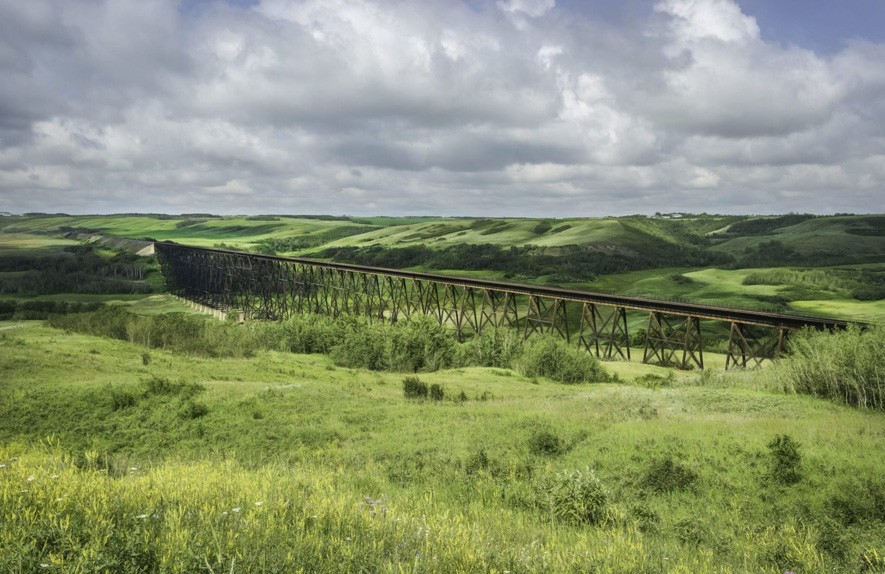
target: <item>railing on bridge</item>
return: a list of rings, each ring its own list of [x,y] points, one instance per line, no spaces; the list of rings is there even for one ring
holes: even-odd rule
[[[789,331],[802,328],[843,329],[849,324],[845,321],[623,296],[558,288],[451,276],[187,246],[169,242],[157,242],[155,248],[168,289],[174,294],[218,310],[240,310],[246,318],[278,320],[302,313],[357,314],[393,321],[418,315],[434,317],[440,324],[452,325],[459,340],[488,328],[520,328],[526,337],[541,333],[554,333],[605,360],[631,360],[630,342],[643,346],[643,361],[684,368],[704,368],[702,323],[723,324],[729,333],[725,368],[752,368],[782,352]],[[630,338],[627,312],[648,312],[647,328],[639,341]]]

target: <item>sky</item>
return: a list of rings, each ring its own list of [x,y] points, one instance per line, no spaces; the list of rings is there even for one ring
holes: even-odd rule
[[[568,217],[683,211],[731,214],[885,212],[885,0],[294,0],[0,0],[0,212],[289,214]]]

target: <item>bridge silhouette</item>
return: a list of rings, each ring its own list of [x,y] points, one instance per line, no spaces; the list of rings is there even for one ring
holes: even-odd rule
[[[360,314],[393,322],[419,315],[435,318],[440,324],[452,326],[459,340],[490,328],[519,328],[526,337],[551,332],[605,360],[631,360],[630,337],[627,313],[648,313],[648,323],[641,341],[644,362],[683,368],[704,368],[702,323],[716,322],[727,325],[729,333],[725,369],[754,367],[781,354],[789,333],[798,329],[835,330],[848,328],[849,321],[583,291],[577,290],[331,262],[189,246],[171,242],[156,242],[154,246],[168,290],[182,298],[228,313],[234,311],[249,319],[281,320],[297,314],[316,313],[331,315]]]

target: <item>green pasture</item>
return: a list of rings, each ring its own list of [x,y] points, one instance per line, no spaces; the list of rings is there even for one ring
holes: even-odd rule
[[[729,238],[713,248],[724,252],[739,253],[748,248],[756,247],[761,243],[774,240],[779,241],[790,248],[807,257],[825,257],[829,260],[840,258],[880,260],[885,246],[885,216],[878,215],[868,216],[841,216],[810,219],[801,223],[781,228],[767,234]]]
[[[340,368],[325,356],[262,352],[245,359],[207,359],[55,330],[35,322],[3,323],[0,327],[0,561],[2,571],[159,571],[498,572],[854,572],[881,569],[885,459],[878,457],[885,435],[883,416],[814,398],[766,391],[758,373],[667,376],[663,368],[631,365],[620,371],[623,383],[567,385],[528,379],[506,369],[469,368],[417,374],[422,382],[439,385],[446,395],[440,401],[405,399],[401,374]],[[792,449],[779,456],[771,445],[786,435]]]
[[[63,238],[57,235],[39,234],[28,232],[8,232],[4,230],[0,232],[0,256],[21,256],[38,255],[62,252],[65,246],[80,245],[80,242]]]

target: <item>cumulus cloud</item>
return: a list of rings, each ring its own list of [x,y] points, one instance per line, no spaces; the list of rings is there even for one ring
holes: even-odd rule
[[[756,20],[733,0],[660,0],[652,6],[636,1],[631,22],[600,18],[589,4],[557,5],[554,0],[476,0],[405,3],[382,0],[259,0],[253,3],[99,0],[0,1],[0,201],[11,211],[170,211],[563,215],[685,210],[770,212],[795,210],[882,211],[885,182],[882,153],[885,130],[885,45],[855,39],[831,55],[766,40]]]

